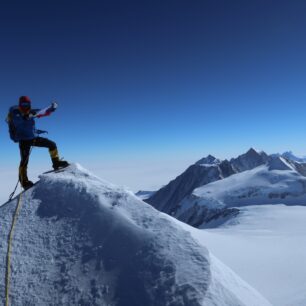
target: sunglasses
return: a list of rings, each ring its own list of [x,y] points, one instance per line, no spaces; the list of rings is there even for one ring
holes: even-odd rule
[[[22,102],[21,104],[20,102],[20,107],[25,108],[31,108],[31,104],[27,102]]]

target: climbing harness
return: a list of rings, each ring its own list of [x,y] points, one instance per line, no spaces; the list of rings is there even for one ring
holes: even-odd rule
[[[19,196],[19,198],[13,217],[12,225],[10,231],[8,241],[7,251],[6,266],[5,286],[5,306],[9,306],[9,299],[10,281],[10,277],[11,271],[10,266],[11,264],[10,259],[11,261],[11,256],[12,242],[15,224],[18,217],[19,211],[21,206],[22,192]]]

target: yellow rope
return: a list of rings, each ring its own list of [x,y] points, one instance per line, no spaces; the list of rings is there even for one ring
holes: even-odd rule
[[[13,216],[13,220],[10,232],[9,234],[7,251],[6,270],[6,279],[5,277],[6,285],[5,290],[6,295],[6,299],[5,306],[9,306],[9,297],[10,281],[10,277],[11,271],[10,267],[11,249],[13,247],[11,247],[14,229],[15,225],[18,215],[21,205],[20,206],[21,202],[22,192],[19,197],[18,204],[17,204],[15,212]]]

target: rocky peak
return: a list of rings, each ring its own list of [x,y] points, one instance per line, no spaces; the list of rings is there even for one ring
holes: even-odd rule
[[[219,164],[220,162],[220,160],[209,154],[208,156],[201,159],[194,164],[198,165],[210,165]]]
[[[230,161],[234,168],[235,169],[239,172],[252,169],[256,167],[266,163],[268,160],[268,155],[264,152],[259,152],[252,148],[250,148],[247,152],[241,155],[236,158],[232,158]]]

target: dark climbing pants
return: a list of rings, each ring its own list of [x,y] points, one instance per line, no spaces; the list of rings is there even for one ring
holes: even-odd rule
[[[52,160],[53,161],[58,159],[58,154],[57,147],[55,143],[55,142],[49,140],[49,139],[41,137],[37,137],[31,140],[23,140],[19,142],[19,145],[21,158],[19,170],[19,176],[21,183],[28,181],[27,174],[27,168],[29,160],[29,156],[30,152],[32,146],[39,147],[44,147],[49,149],[50,156]]]

